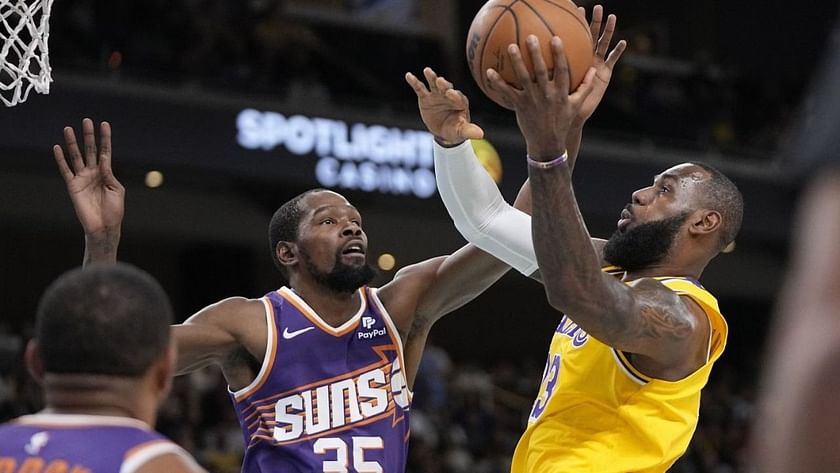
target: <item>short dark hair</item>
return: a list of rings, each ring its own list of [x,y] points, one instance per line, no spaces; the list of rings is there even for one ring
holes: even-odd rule
[[[718,211],[722,217],[722,224],[719,245],[720,251],[734,241],[740,230],[742,222],[744,204],[742,194],[732,180],[731,180],[718,169],[705,163],[697,162],[689,163],[695,165],[710,173],[711,179],[705,183],[701,206]]]
[[[173,314],[169,299],[155,279],[145,272],[128,264],[118,263],[74,269],[65,273],[49,286],[41,298],[37,311],[35,336],[45,372],[67,374],[94,374],[140,378],[169,347]]]
[[[269,224],[268,234],[272,261],[284,277],[288,278],[288,274],[285,267],[279,261],[276,254],[277,244],[282,241],[296,242],[298,239],[298,232],[301,219],[303,214],[303,209],[299,206],[303,198],[313,193],[327,191],[321,187],[303,192],[286,202],[274,212]]]

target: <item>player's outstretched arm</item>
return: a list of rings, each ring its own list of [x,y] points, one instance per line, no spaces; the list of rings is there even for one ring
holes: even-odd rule
[[[470,144],[461,140],[444,139],[437,138],[435,146],[435,158],[436,176],[440,195],[457,229],[471,243],[500,259],[523,274],[538,278],[537,264],[530,233],[530,220],[529,216],[506,202],[495,184],[479,163]],[[418,97],[419,108],[424,122],[433,134],[460,137],[457,127],[464,127],[463,123],[450,118],[456,115],[468,121],[469,114],[467,98],[448,81],[426,68],[424,72],[428,86],[411,75],[406,76]],[[527,182],[520,193],[521,207],[530,211],[530,193]],[[596,240],[592,242],[599,250],[603,241]],[[589,104],[592,108],[591,112],[597,104]],[[449,144],[459,140],[459,144]]]
[[[82,138],[84,153],[80,149],[74,129],[68,126],[64,130],[65,148],[55,144],[53,151],[55,160],[85,234],[85,249],[84,264],[116,262],[124,210],[125,189],[113,174],[111,164],[112,152],[110,123],[104,121],[100,125],[100,138],[97,146],[93,121],[87,118],[82,121]],[[183,324],[173,326],[173,332],[178,344],[177,374],[182,374],[210,364],[221,364],[247,342],[249,351],[260,352],[253,357],[260,359],[265,350],[265,321],[263,303],[235,297],[207,307],[191,317]],[[263,332],[253,333],[261,328]]]
[[[85,236],[85,246],[84,265],[97,262],[115,262],[124,212],[124,203],[125,189],[113,174],[111,166],[112,149],[110,124],[104,121],[100,125],[100,141],[98,150],[96,141],[93,121],[86,117],[82,123],[82,131],[84,154],[80,151],[75,131],[69,126],[64,128],[64,138],[66,151],[59,145],[53,146],[53,154],[60,173],[64,180],[77,216],[83,228]]]
[[[256,360],[263,360],[267,344],[266,335],[268,331],[264,304],[258,299],[248,299],[240,297],[232,297],[208,306],[187,319],[184,323],[172,326],[178,349],[178,357],[175,374],[180,375],[211,365],[218,365],[224,368],[227,361],[244,348]],[[227,379],[234,389],[235,380]]]
[[[704,361],[700,355],[708,342],[709,326],[706,315],[697,304],[678,295],[655,280],[642,279],[629,286],[602,272],[600,255],[595,251],[577,204],[571,183],[571,170],[563,157],[566,133],[592,88],[594,69],[589,72],[578,90],[569,95],[566,58],[559,37],[551,40],[555,69],[550,75],[542,58],[538,39],[532,35],[527,41],[528,53],[534,65],[536,81],[532,80],[524,64],[522,54],[516,45],[511,45],[508,50],[518,82],[516,88],[505,83],[494,70],[487,74],[493,85],[515,109],[518,123],[528,147],[528,163],[533,203],[532,237],[548,299],[552,306],[574,317],[575,322],[597,339],[617,349],[640,355],[650,371],[666,379],[677,379],[699,367]]]

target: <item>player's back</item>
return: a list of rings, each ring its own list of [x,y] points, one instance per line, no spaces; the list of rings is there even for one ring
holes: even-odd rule
[[[153,430],[143,422],[132,418],[91,415],[49,414],[36,414],[18,418],[0,427],[0,473],[36,472],[89,473],[130,473],[152,460],[166,454],[178,455],[188,464],[195,463],[183,449]]]

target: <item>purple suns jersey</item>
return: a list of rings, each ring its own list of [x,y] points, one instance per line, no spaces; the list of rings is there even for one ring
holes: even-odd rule
[[[405,469],[409,428],[408,424],[411,396],[405,378],[402,343],[398,331],[377,296],[376,289],[359,288],[362,303],[359,311],[340,327],[331,327],[291,289],[285,287],[264,296],[268,331],[266,354],[260,372],[251,385],[231,394],[245,439],[246,450],[242,469],[244,473],[293,472],[402,473]]]
[[[181,456],[185,461],[198,467],[183,449],[153,430],[143,422],[132,418],[91,415],[51,414],[36,414],[18,418],[0,427],[0,473],[36,472],[87,473],[131,473],[151,460],[165,454],[175,454]]]

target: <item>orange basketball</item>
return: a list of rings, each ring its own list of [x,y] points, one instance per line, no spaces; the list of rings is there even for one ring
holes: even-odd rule
[[[487,68],[493,68],[509,83],[515,83],[515,76],[507,51],[508,44],[519,44],[527,68],[533,75],[533,69],[525,42],[528,35],[533,34],[539,39],[543,58],[549,69],[553,68],[553,58],[550,47],[551,36],[558,36],[563,40],[564,49],[570,69],[571,89],[576,89],[593,63],[593,43],[589,25],[571,0],[490,0],[478,11],[471,25],[467,38],[466,50],[469,67],[473,77],[483,92],[492,100],[505,108],[509,108],[497,93],[491,90],[486,75]]]

